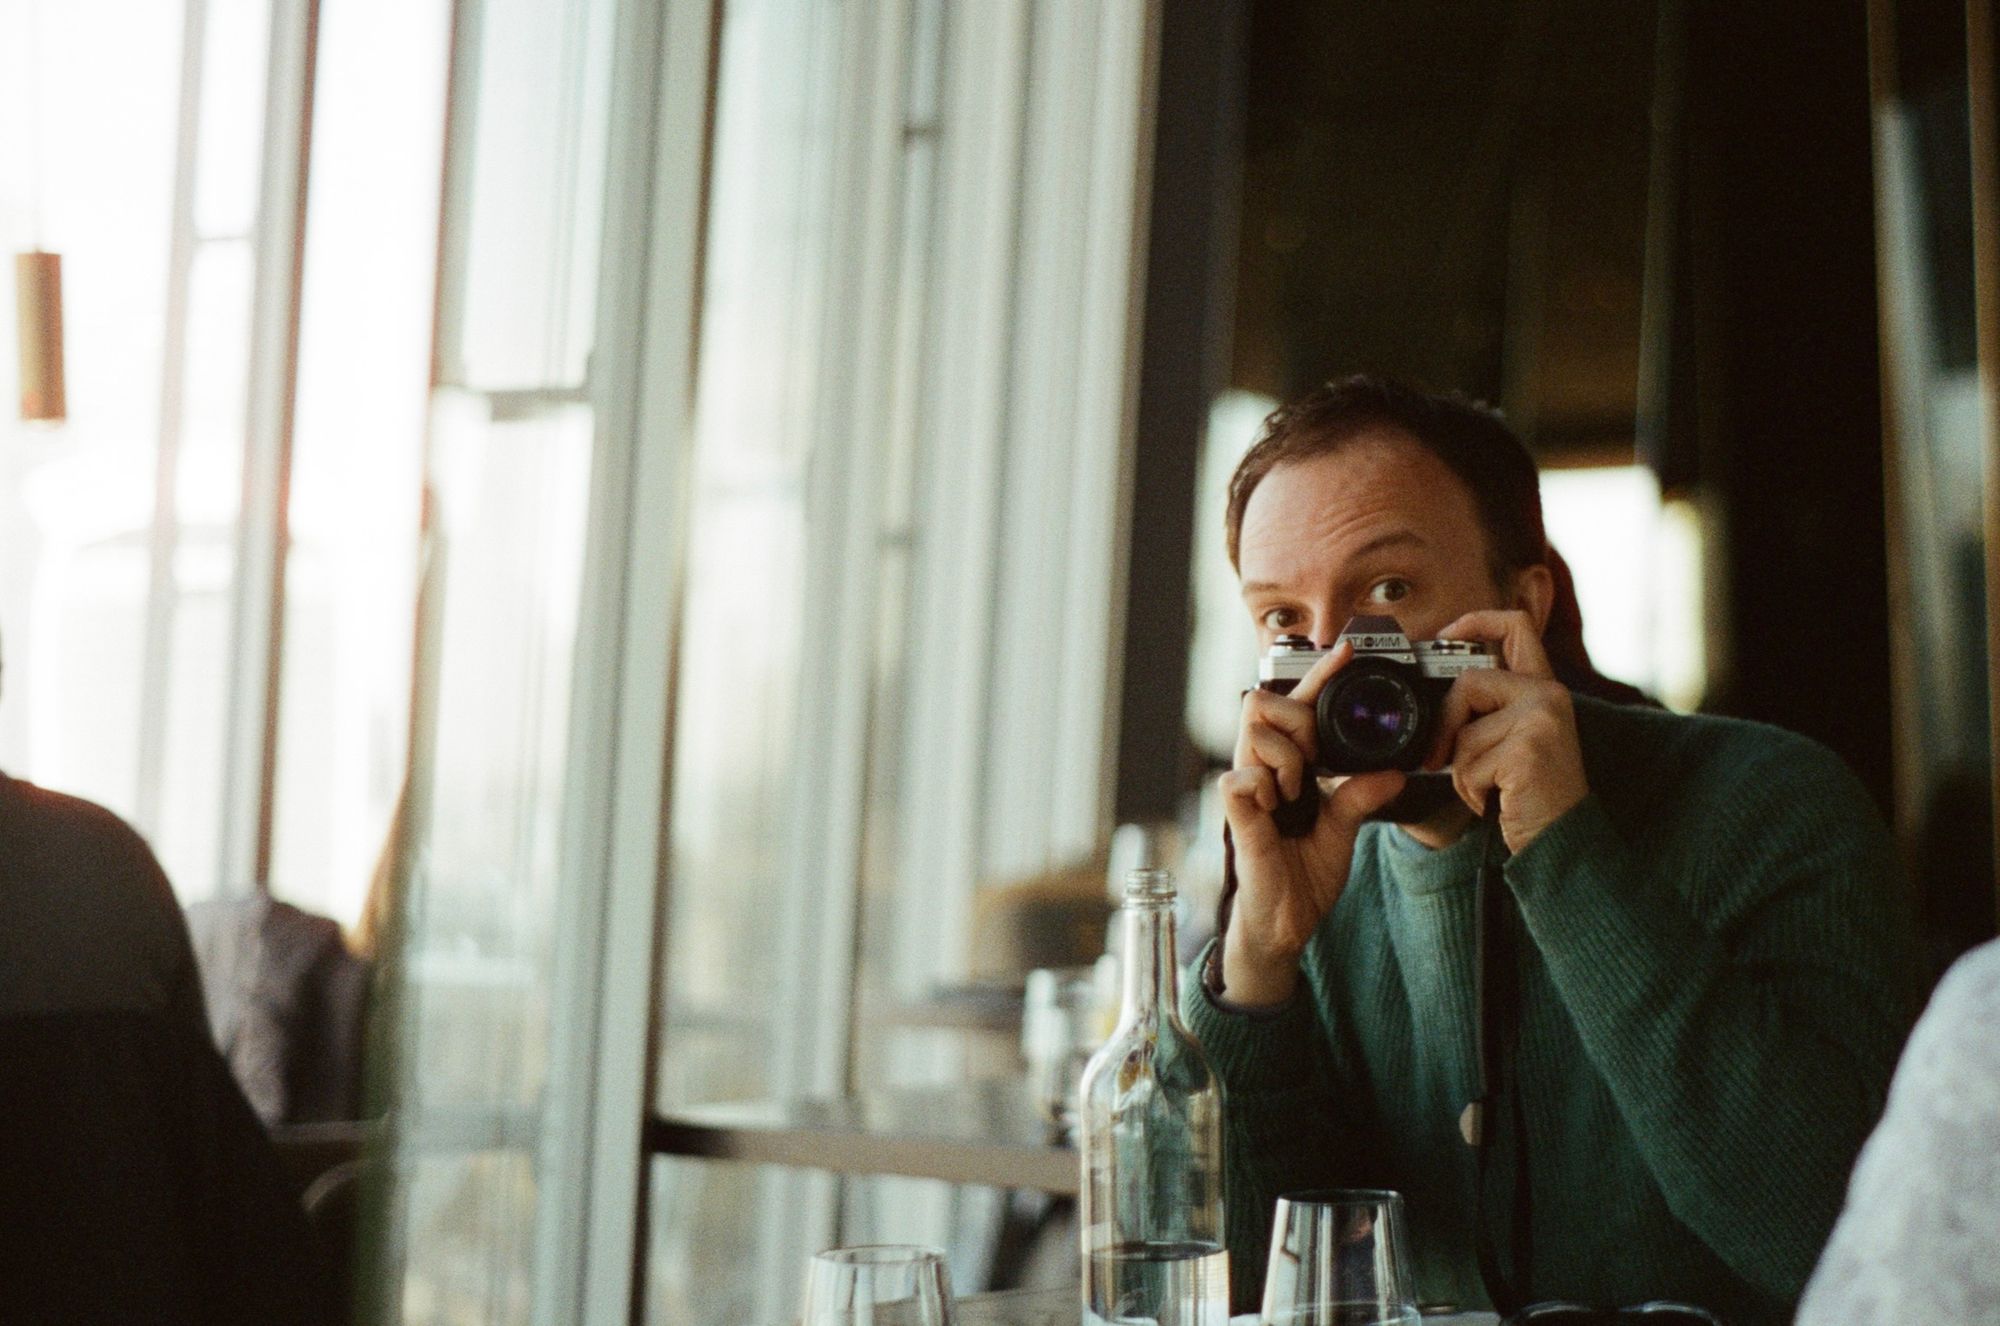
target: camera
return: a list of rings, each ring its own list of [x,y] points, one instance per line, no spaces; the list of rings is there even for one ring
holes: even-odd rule
[[[1338,638],[1353,646],[1353,656],[1322,690],[1316,700],[1317,772],[1339,775],[1385,770],[1418,771],[1435,743],[1444,698],[1456,678],[1466,672],[1499,667],[1497,651],[1482,643],[1439,640],[1411,642],[1393,616],[1357,616],[1348,621]],[[1327,653],[1302,636],[1279,636],[1260,663],[1259,688],[1287,695]],[[1310,833],[1318,808],[1317,786],[1309,777],[1302,798],[1279,808],[1279,829],[1289,837]],[[1407,805],[1392,804],[1383,814],[1407,813]]]

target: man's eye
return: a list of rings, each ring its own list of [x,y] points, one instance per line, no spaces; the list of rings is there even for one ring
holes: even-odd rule
[[[1400,578],[1389,578],[1375,584],[1369,591],[1368,599],[1378,602],[1391,603],[1404,599],[1411,591],[1411,586],[1407,581]]]
[[[1296,624],[1299,619],[1295,610],[1287,607],[1278,607],[1265,610],[1259,617],[1261,625],[1267,629],[1275,631],[1281,631]]]

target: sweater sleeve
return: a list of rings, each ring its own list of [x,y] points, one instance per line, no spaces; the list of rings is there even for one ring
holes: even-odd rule
[[[1593,794],[1511,861],[1506,876],[1552,982],[1673,1213],[1740,1275],[1789,1302],[1797,1299],[1836,1215],[1850,1166],[1879,1110],[1909,1016],[1913,954],[1891,846],[1865,794],[1831,754],[1797,741],[1752,762],[1709,807],[1686,854],[1634,851]]]
[[[1217,1004],[1200,978],[1210,956],[1206,949],[1183,976],[1182,1015],[1200,1042],[1223,1088],[1225,1115],[1226,1240],[1231,1258],[1232,1312],[1255,1311],[1261,1294],[1276,1199],[1285,1192],[1338,1185],[1349,1169],[1357,1126],[1340,1107],[1337,1084],[1341,1079],[1333,1039],[1322,1022],[1305,979],[1288,1003],[1269,1011],[1234,1011]]]

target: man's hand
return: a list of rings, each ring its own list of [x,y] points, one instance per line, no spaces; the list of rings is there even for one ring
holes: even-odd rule
[[[1461,674],[1447,695],[1441,715],[1440,737],[1427,768],[1451,766],[1455,790],[1475,814],[1481,813],[1496,788],[1501,798],[1500,827],[1509,849],[1517,854],[1588,794],[1570,692],[1555,677],[1531,618],[1522,611],[1485,611],[1466,614],[1439,632],[1439,638],[1499,644],[1505,671],[1481,670]]]
[[[1323,801],[1312,833],[1299,839],[1281,836],[1270,815],[1282,801],[1297,798],[1317,756],[1314,701],[1333,675],[1352,658],[1352,647],[1343,642],[1313,667],[1288,696],[1255,689],[1245,695],[1233,768],[1219,780],[1234,845],[1238,888],[1223,946],[1223,983],[1230,1002],[1245,1006],[1272,1006],[1288,1000],[1296,984],[1299,955],[1346,885],[1356,833],[1367,815],[1400,793],[1406,778],[1396,771],[1348,777]]]

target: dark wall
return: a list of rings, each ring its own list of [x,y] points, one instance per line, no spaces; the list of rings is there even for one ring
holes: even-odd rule
[[[1650,3],[1605,4],[1602,0],[1524,0],[1504,5],[1469,5],[1458,0],[1254,0],[1248,32],[1243,206],[1231,376],[1235,385],[1287,399],[1339,373],[1372,368],[1497,402],[1538,455],[1632,448],[1656,22]]]
[[[1887,811],[1892,779],[1886,565],[1865,14],[1859,1],[1816,6],[1806,22],[1790,7],[1698,0],[1688,10],[1686,117],[1689,275],[1696,350],[1685,370],[1694,374],[1701,486],[1723,519],[1721,585],[1728,658],[1708,707],[1789,727],[1826,743],[1847,760]]]
[[[1242,6],[1233,0],[1193,0],[1163,5],[1134,468],[1115,813],[1119,822],[1174,818],[1180,797],[1199,778],[1199,765],[1185,731],[1185,697],[1191,626],[1191,565],[1196,482],[1210,398],[1223,384],[1229,281],[1227,261],[1235,229],[1239,150]]]

